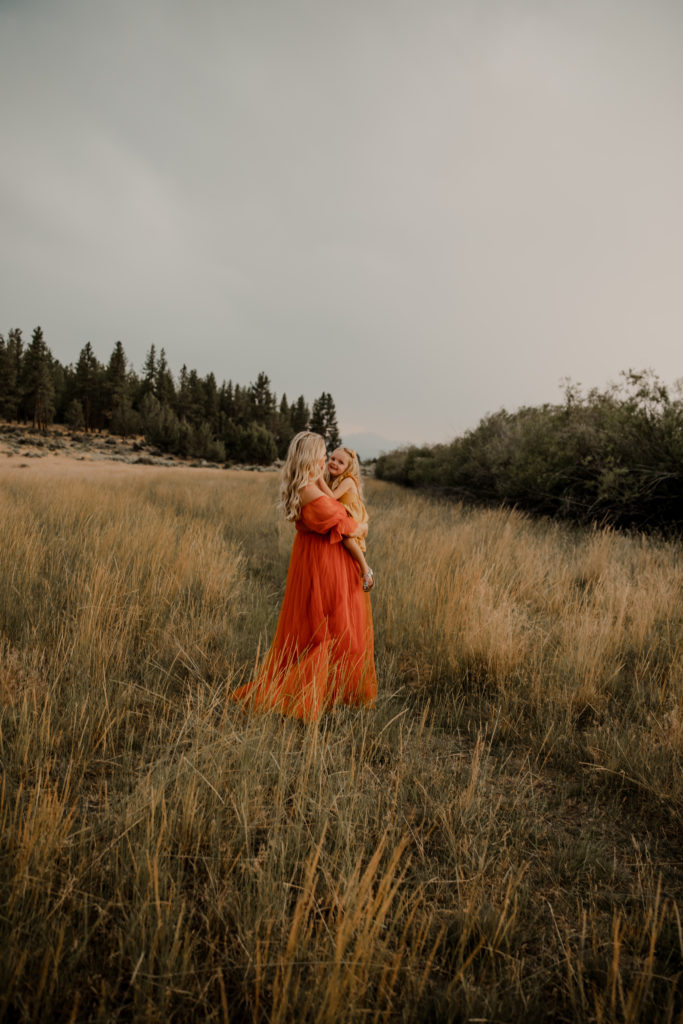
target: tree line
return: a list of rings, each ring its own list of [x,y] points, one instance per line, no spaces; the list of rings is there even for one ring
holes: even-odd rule
[[[164,349],[151,344],[140,375],[136,373],[126,355],[121,342],[117,341],[107,363],[99,362],[89,341],[81,350],[76,363],[64,365],[51,354],[40,327],[35,327],[30,343],[25,345],[20,328],[11,329],[6,337],[0,334],[0,419],[29,423],[43,431],[52,423],[61,423],[76,431],[108,431],[119,436],[143,435],[148,442],[169,453],[220,462],[227,461],[266,464],[283,457],[294,434],[307,428],[323,435],[329,450],[341,444],[334,401],[330,393],[324,391],[310,406],[302,394],[290,403],[285,393],[278,399],[265,372],[259,373],[255,382],[245,386],[227,380],[219,385],[213,372],[202,377],[184,364],[176,378],[170,369]]]
[[[618,384],[584,393],[577,385],[566,384],[563,403],[521,408],[511,413],[504,409],[482,419],[477,427],[447,444],[403,448],[381,456],[376,465],[376,477],[474,502],[513,505],[531,512],[586,523],[595,522],[625,527],[679,532],[683,524],[683,398],[680,387],[673,396],[654,373],[627,371]]]

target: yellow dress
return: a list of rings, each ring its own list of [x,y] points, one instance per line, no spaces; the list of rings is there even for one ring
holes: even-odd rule
[[[368,514],[360,496],[357,485],[355,480],[350,472],[346,472],[330,483],[330,487],[333,492],[338,488],[342,481],[348,478],[353,482],[353,488],[348,490],[336,499],[345,507],[352,518],[358,523],[363,523],[367,524],[369,520]],[[361,538],[356,539],[362,551],[366,552],[366,546],[365,539]]]

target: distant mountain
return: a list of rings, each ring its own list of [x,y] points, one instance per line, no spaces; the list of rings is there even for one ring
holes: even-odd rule
[[[380,435],[373,433],[356,433],[352,434],[344,435],[344,444],[355,449],[362,460],[374,459],[383,452],[388,452],[408,443],[407,442],[388,439]]]

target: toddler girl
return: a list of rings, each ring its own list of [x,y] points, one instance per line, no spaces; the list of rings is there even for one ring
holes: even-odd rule
[[[360,469],[357,454],[353,449],[343,446],[334,450],[329,457],[325,473],[325,481],[329,489],[328,493],[345,506],[350,514],[357,522],[367,524],[368,516],[361,496]],[[374,572],[368,565],[364,554],[366,547],[364,539],[360,538],[344,537],[342,542],[361,569],[363,590],[367,592],[374,587]]]

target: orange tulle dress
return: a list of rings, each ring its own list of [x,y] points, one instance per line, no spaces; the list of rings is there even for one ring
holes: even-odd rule
[[[273,642],[256,677],[233,693],[234,698],[255,709],[276,711],[306,720],[314,720],[325,710],[337,704],[372,705],[376,697],[377,683],[374,665],[374,639],[369,595],[363,592],[361,577],[357,564],[341,544],[342,537],[354,532],[358,524],[335,499],[323,495],[305,505],[295,525],[297,531],[291,554],[284,597]]]

